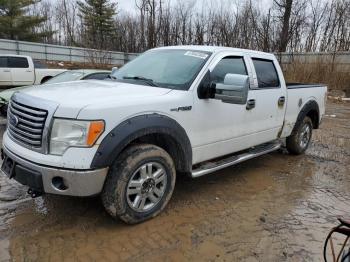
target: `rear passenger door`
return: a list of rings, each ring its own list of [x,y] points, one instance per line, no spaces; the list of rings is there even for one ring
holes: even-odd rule
[[[11,71],[12,78],[13,82],[13,85],[17,86],[30,85],[34,83],[34,70],[33,66],[29,64],[28,59],[25,57],[8,57],[8,65]]]
[[[286,107],[286,88],[283,82],[280,81],[279,76],[282,72],[276,60],[258,56],[256,57],[251,57],[250,63],[253,70],[253,83],[250,88],[248,95],[247,110],[245,114],[247,122],[246,125],[247,130],[254,131],[255,135],[251,137],[256,145],[273,140],[277,138],[283,124]]]
[[[0,86],[8,86],[12,85],[12,82],[11,71],[8,67],[8,63],[7,62],[8,60],[6,56],[2,56],[1,58],[0,56]]]

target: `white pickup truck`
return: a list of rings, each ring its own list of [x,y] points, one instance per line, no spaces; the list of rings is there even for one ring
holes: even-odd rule
[[[111,81],[83,81],[46,85],[26,89],[13,95],[8,109],[8,126],[3,138],[3,173],[29,187],[29,193],[34,197],[44,193],[77,196],[88,196],[101,194],[103,204],[110,215],[119,218],[128,223],[137,223],[153,217],[163,210],[171,197],[175,185],[176,175],[187,174],[195,178],[275,150],[284,145],[291,154],[302,154],[309,145],[313,129],[317,129],[325,112],[327,86],[294,84],[286,85],[280,66],[273,54],[233,48],[190,46],[156,48],[146,52],[112,74]]]
[[[37,62],[34,62],[31,57],[27,56],[15,55],[8,55],[0,54],[0,86],[23,86],[43,83],[54,76],[67,70],[61,69],[55,69],[37,68],[36,66]]]

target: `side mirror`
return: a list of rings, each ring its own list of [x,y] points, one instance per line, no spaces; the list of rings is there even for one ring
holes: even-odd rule
[[[118,67],[112,67],[111,75],[112,73],[112,75],[116,72],[118,71]]]
[[[221,100],[226,103],[239,104],[246,104],[249,86],[249,77],[245,75],[233,74],[227,74],[224,79],[224,83],[217,83],[215,89],[215,96],[214,94],[215,99],[217,99]]]
[[[204,99],[211,98],[210,91],[211,91],[210,88],[212,84],[211,79],[211,72],[208,70],[205,74],[197,89],[197,92],[199,99]],[[214,98],[213,94],[212,97],[213,98]]]

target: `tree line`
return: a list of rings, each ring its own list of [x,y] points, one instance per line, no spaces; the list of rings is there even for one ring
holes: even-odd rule
[[[198,3],[194,0],[190,1],[172,0],[135,0],[133,11],[120,10],[117,0],[0,0],[0,38],[36,41],[55,44],[78,46],[91,48],[129,52],[140,52],[158,46],[194,44],[203,45],[218,45],[259,50],[269,52],[313,52],[324,51],[333,52],[350,50],[350,0],[271,0],[271,6],[262,6],[265,2],[249,0],[243,1],[205,0]]]

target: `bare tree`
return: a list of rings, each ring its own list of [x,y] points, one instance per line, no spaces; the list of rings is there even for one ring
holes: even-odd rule
[[[289,38],[289,31],[290,19],[292,11],[293,0],[274,0],[274,2],[281,14],[282,26],[280,34],[278,51],[281,52],[285,52],[288,44]]]
[[[198,1],[199,5],[196,6],[196,0],[189,1],[179,0],[135,0],[136,13],[123,10],[116,12],[116,5],[114,5],[113,27],[109,22],[109,28],[102,34],[98,35],[92,33],[89,45],[118,51],[139,52],[158,46],[186,44],[215,45],[220,45],[261,50],[270,52],[299,51],[328,51],[335,52],[341,50],[345,51],[350,49],[350,0],[286,0],[274,0],[271,8],[261,8],[258,2],[250,0],[242,1],[222,1],[220,7],[215,0]],[[44,40],[50,43],[55,43],[80,46],[87,46],[86,33],[88,29],[77,7],[77,0],[60,0],[54,3],[50,0],[43,0],[30,10],[33,15],[37,14],[49,18],[42,24],[42,30],[48,30],[56,32]],[[101,39],[109,39],[103,41],[103,47],[99,43]],[[90,23],[94,23],[93,16]]]

